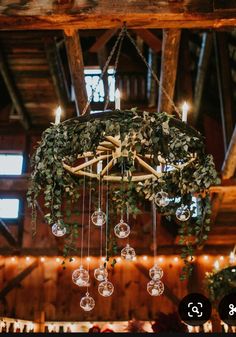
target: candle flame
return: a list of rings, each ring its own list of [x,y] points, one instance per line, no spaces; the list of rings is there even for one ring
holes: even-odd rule
[[[189,104],[185,101],[182,106],[182,110],[188,111],[189,109]]]
[[[115,98],[120,98],[121,96],[120,90],[117,88],[115,92]]]
[[[57,116],[58,114],[60,116],[62,112],[61,106],[59,105],[56,110],[55,112]]]
[[[220,265],[218,260],[216,260],[214,264],[214,266],[215,270],[219,270],[220,269]]]

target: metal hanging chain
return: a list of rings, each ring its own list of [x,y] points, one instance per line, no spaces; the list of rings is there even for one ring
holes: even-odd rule
[[[99,77],[98,81],[96,85],[92,90],[92,93],[86,104],[86,105],[83,110],[82,114],[83,116],[86,112],[92,100],[97,89],[99,84],[108,68],[108,67],[113,56],[120,41],[125,32],[126,28],[124,27],[123,27],[120,32],[116,41],[106,62]]]
[[[88,228],[88,239],[87,256],[87,270],[89,274],[90,268],[90,245],[91,229],[91,190],[92,192],[91,183],[91,178],[90,176],[90,180],[89,195],[89,211]],[[87,293],[88,291],[89,285],[87,285]]]
[[[124,38],[124,33],[126,32],[124,32],[121,37],[120,40],[117,53],[114,66],[114,75],[113,73],[114,80],[116,77],[116,73],[117,69],[120,56],[122,46]],[[104,107],[104,112],[107,108],[109,103],[109,95],[111,83],[108,86],[108,94],[106,98],[106,101]]]
[[[171,98],[165,89],[161,84],[160,81],[150,65],[149,65],[141,51],[134,40],[131,36],[125,26],[125,33],[135,48],[137,52],[147,67],[150,71],[153,77],[164,94],[174,109],[178,115],[180,118],[181,116],[181,114]]]
[[[156,239],[157,231],[157,221],[156,210],[156,206],[154,201],[152,201],[152,207],[153,223],[153,244],[154,260],[154,264],[156,263],[157,251],[157,237]]]
[[[106,268],[107,270],[108,248],[108,229],[109,213],[109,183],[107,179],[106,188],[107,188],[106,195],[106,215],[105,232],[105,248],[106,264]],[[107,166],[107,175],[108,173],[108,164]],[[109,161],[107,157],[107,164]]]

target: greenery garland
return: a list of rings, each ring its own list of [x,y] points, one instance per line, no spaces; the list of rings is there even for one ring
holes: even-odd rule
[[[210,185],[219,183],[212,156],[205,153],[204,148],[204,140],[201,134],[184,123],[165,113],[155,113],[141,112],[134,109],[124,111],[114,111],[75,118],[51,127],[44,131],[42,138],[31,161],[32,165],[31,183],[28,193],[28,201],[32,209],[32,221],[36,221],[35,205],[40,195],[44,194],[44,205],[47,210],[45,217],[47,223],[51,225],[59,221],[65,225],[70,236],[65,245],[65,255],[69,254],[78,235],[78,224],[69,222],[70,215],[74,205],[80,196],[81,179],[63,169],[63,161],[71,165],[75,162],[79,154],[89,151],[96,153],[97,146],[103,141],[105,136],[114,136],[119,135],[128,153],[128,158],[119,158],[119,163],[125,166],[131,172],[135,170],[132,158],[133,150],[142,156],[146,153],[153,154],[152,163],[153,168],[159,164],[159,156],[163,157],[171,164],[176,164],[190,159],[193,152],[196,156],[196,160],[180,171],[176,170],[166,172],[164,177],[156,178],[135,184],[131,181],[121,184],[112,186],[109,190],[109,198],[112,199],[113,214],[125,209],[128,205],[130,214],[137,214],[139,210],[139,204],[144,200],[153,200],[156,193],[163,189],[168,195],[171,201],[167,207],[157,207],[157,211],[169,218],[173,218],[176,210],[182,203],[191,205],[193,195],[198,195],[198,215],[196,221],[191,220],[179,223],[180,244],[183,245],[182,257],[186,265],[183,270],[182,280],[191,270],[188,257],[192,255],[195,246],[200,246],[207,238],[207,234],[210,229],[210,203],[209,196],[206,192]],[[110,241],[114,241],[111,232]],[[62,207],[66,200],[66,207]]]
[[[218,302],[225,296],[231,293],[236,291],[236,266],[229,266],[217,272],[214,271],[210,273],[206,273],[206,284],[208,293],[210,300],[214,303]]]

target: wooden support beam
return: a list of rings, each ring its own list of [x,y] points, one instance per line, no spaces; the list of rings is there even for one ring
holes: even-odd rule
[[[192,121],[193,125],[196,125],[199,116],[200,110],[203,91],[208,64],[210,57],[212,49],[212,33],[210,32],[204,32],[202,36],[202,41],[200,53],[198,63],[198,68],[195,87],[194,96],[194,101],[192,115]]]
[[[230,1],[224,1],[224,6],[214,6],[219,0],[198,1],[194,0],[168,1],[148,1],[144,0],[136,1],[129,1],[123,0],[110,2],[110,0],[96,1],[92,0],[80,1],[65,1],[65,2],[50,0],[46,0],[42,3],[31,0],[27,0],[27,7],[23,1],[18,1],[13,6],[11,1],[6,0],[2,0],[0,10],[0,29],[5,30],[28,29],[47,29],[51,30],[58,29],[107,29],[120,27],[125,22],[130,27],[139,29],[140,27],[145,28],[209,28],[232,27],[236,24],[236,14],[235,5]]]
[[[165,283],[164,297],[165,295],[172,303],[178,307],[180,301],[179,299]],[[135,267],[149,280],[150,280],[149,274],[147,269],[141,264],[139,263],[135,263]]]
[[[136,29],[134,30],[133,30],[138,36],[142,38],[142,39],[151,49],[157,53],[158,53],[161,51],[162,47],[162,43],[160,39],[154,34],[149,30],[147,29]]]
[[[10,71],[8,65],[4,56],[2,52],[0,50],[0,71],[3,78],[9,94],[13,103],[15,110],[19,116],[22,124],[26,130],[29,129],[30,125],[30,121],[20,96],[16,85],[14,81],[13,76]]]
[[[65,41],[70,71],[72,83],[74,89],[76,108],[77,114],[78,116],[82,114],[86,105],[88,100],[84,76],[84,67],[83,56],[80,41],[79,35],[77,30],[65,30]],[[90,112],[90,108],[87,108],[86,114]]]
[[[217,76],[219,92],[220,104],[221,115],[223,135],[224,144],[225,152],[226,153],[232,134],[233,128],[232,103],[232,93],[231,82],[232,82],[230,65],[228,44],[225,32],[214,32],[214,43],[216,59]]]
[[[214,224],[216,223],[217,216],[219,212],[220,208],[224,195],[224,193],[219,193],[221,194],[214,194],[211,199],[211,223]]]
[[[38,260],[37,260],[34,262],[26,268],[15,277],[9,281],[5,287],[0,291],[0,300],[2,301],[6,297],[8,293],[20,284],[39,264]]]
[[[234,175],[236,168],[236,125],[234,129],[234,130],[225,158],[222,168],[222,179],[229,179],[234,176]]]
[[[54,37],[50,36],[48,36],[44,38],[44,42],[45,50],[50,71],[53,83],[58,100],[59,105],[61,106],[64,112],[68,104],[68,100],[66,86],[64,80],[63,71],[61,68],[62,65],[59,62],[58,57],[58,53],[56,43]]]
[[[18,242],[14,236],[12,234],[5,222],[1,219],[0,220],[0,232],[9,244],[14,247],[18,246]]]
[[[89,52],[96,53],[100,52],[106,45],[109,40],[115,35],[118,29],[116,28],[114,29],[109,29],[105,31],[102,35],[97,38],[95,43],[90,47]]]
[[[163,32],[162,50],[161,71],[159,92],[158,107],[158,112],[164,111],[168,113],[172,113],[172,105],[163,91],[162,88],[163,87],[169,97],[173,100],[174,96],[175,87],[177,70],[179,50],[181,31],[180,29],[170,29],[168,30],[164,29]]]

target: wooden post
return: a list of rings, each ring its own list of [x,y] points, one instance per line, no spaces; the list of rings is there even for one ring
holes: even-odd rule
[[[83,112],[88,100],[85,82],[84,75],[84,69],[83,56],[80,41],[79,35],[77,30],[65,30],[65,39],[67,54],[69,65],[71,76],[72,84],[74,88],[75,98],[76,107],[77,115],[83,114]],[[89,107],[85,113],[89,113],[90,109]]]
[[[41,333],[39,332],[44,333],[45,331],[45,312],[43,311],[35,311],[34,314],[34,333]]]
[[[199,116],[201,103],[205,80],[209,59],[211,54],[212,46],[212,33],[210,32],[204,32],[202,38],[202,42],[201,49],[199,57],[198,66],[194,95],[194,101],[192,115],[192,119],[193,125],[196,125]]]
[[[168,113],[172,113],[172,107],[168,99],[163,91],[161,87],[163,87],[171,99],[173,100],[175,88],[178,60],[181,31],[180,29],[164,29],[163,31],[162,52],[161,71],[159,93],[158,112],[164,111]]]
[[[234,129],[234,130],[225,158],[222,168],[222,178],[225,179],[230,179],[234,175],[236,168],[236,125]]]

